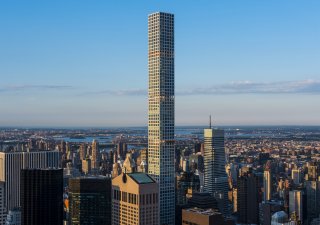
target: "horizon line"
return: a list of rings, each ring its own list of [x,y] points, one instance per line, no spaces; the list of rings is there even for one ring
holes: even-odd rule
[[[111,129],[138,128],[148,128],[148,125],[124,126],[122,125],[116,126],[49,126],[45,125],[43,126],[39,125],[27,126],[28,125],[18,126],[13,125],[11,126],[0,126],[0,129]],[[211,127],[224,127],[228,128],[229,127],[320,127],[320,124],[316,125],[311,125],[305,124],[301,125],[293,124],[288,125],[284,124],[271,124],[248,125],[243,124],[239,125],[216,125]],[[209,126],[207,125],[178,125],[174,127],[177,128],[205,128]]]

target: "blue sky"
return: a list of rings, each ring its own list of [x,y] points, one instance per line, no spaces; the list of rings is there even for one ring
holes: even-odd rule
[[[186,0],[96,1],[75,0],[65,1],[60,0],[50,1],[21,1],[0,1],[0,126],[136,126],[147,124],[147,15],[156,11],[170,12],[175,14],[176,98],[176,125],[202,125],[207,123],[209,113],[213,116],[215,123],[219,125],[320,125],[320,13],[320,0],[280,0],[257,1],[253,0],[199,1]]]

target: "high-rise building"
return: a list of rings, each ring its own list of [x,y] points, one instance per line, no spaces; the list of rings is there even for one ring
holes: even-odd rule
[[[320,223],[320,217],[318,218],[316,218],[311,221],[310,225],[319,225]]]
[[[141,152],[140,153],[141,161],[143,161],[147,162],[148,160],[148,158],[147,153],[148,155],[147,149],[143,149],[139,151]]]
[[[267,201],[271,200],[272,186],[272,181],[271,172],[270,170],[266,170],[265,169],[263,178],[264,192],[264,196],[263,200],[266,201]]]
[[[124,160],[126,156],[127,152],[127,144],[124,142],[120,141],[117,145],[117,154],[120,159]]]
[[[11,210],[9,210],[9,211],[7,215],[7,216],[6,220],[5,225],[20,225],[22,224],[21,217],[21,210],[19,208],[15,208]]]
[[[199,176],[191,172],[181,172],[180,175],[177,175],[176,180],[176,210],[175,215],[176,221],[175,219],[175,224],[181,224],[182,212],[182,208],[185,208],[187,205],[187,196],[186,196],[188,192],[191,193],[198,191],[200,191],[200,181]]]
[[[301,183],[302,176],[301,174],[301,170],[299,169],[292,169],[291,173],[291,177],[293,181],[293,183],[297,185]]]
[[[241,170],[243,171],[240,177],[238,178],[237,183],[237,203],[238,221],[239,223],[252,224],[258,224],[259,222],[259,180],[257,176],[250,170],[243,172],[246,170]]]
[[[23,169],[21,172],[21,182],[20,186],[21,192],[21,216],[23,225],[62,225],[63,221],[63,169]]]
[[[70,225],[86,225],[88,224],[105,225],[111,224],[111,179],[104,177],[79,177],[77,178],[73,178],[69,180],[69,201]]]
[[[320,182],[320,163],[310,162],[308,163],[307,164],[307,169],[306,180],[313,181],[319,180]]]
[[[228,178],[226,173],[225,164],[225,158],[224,135],[224,130],[218,129],[212,129],[210,125],[210,128],[204,130],[204,192],[210,193],[217,199],[219,210],[226,216],[228,213]]]
[[[0,214],[0,224],[4,224],[5,220],[5,211],[6,213],[5,208],[5,183],[0,181],[0,211],[1,209]]]
[[[259,215],[260,225],[271,225],[271,223],[272,215],[277,212],[280,211],[284,210],[283,203],[284,202],[278,201],[263,201],[259,206]]]
[[[314,181],[310,180],[312,181],[305,181],[305,186],[306,194],[307,202],[306,200],[307,206],[307,218],[309,223],[314,219],[319,217],[320,213],[320,181]]]
[[[92,161],[91,163],[92,169],[97,169],[99,166],[99,144],[97,140],[93,140],[92,145]]]
[[[174,111],[175,106],[174,93],[174,14],[158,12],[148,16],[148,64],[149,70],[148,113],[148,173],[159,183],[160,205],[160,224],[164,224],[171,225],[175,223],[175,165],[174,158],[175,154],[174,127],[175,120]]]
[[[290,216],[294,213],[296,216],[297,220],[303,222],[303,192],[300,190],[294,190],[289,192],[289,212]]]
[[[159,188],[157,183],[148,175],[144,173],[123,173],[112,180],[112,225],[121,225],[125,224],[136,225],[159,225]]]
[[[59,168],[60,162],[59,151],[35,151],[33,152],[0,152],[0,183],[3,182],[4,188],[4,198],[5,204],[4,208],[0,208],[0,218],[5,218],[8,211],[20,206],[20,179],[21,169],[31,168],[29,169],[38,168]]]
[[[193,190],[194,191],[200,191],[200,183],[199,176],[196,175],[190,172],[181,172],[180,175],[177,176],[176,181],[176,204],[179,205],[183,205],[187,204],[187,199],[186,194],[187,194],[189,189]]]
[[[92,163],[91,165],[91,159],[89,158],[85,158],[87,159],[82,160],[82,174],[83,172],[86,176],[87,175],[91,173],[91,167]]]
[[[86,158],[87,154],[87,148],[85,143],[82,143],[79,147],[79,152],[80,160],[84,160]]]
[[[66,152],[66,142],[63,140],[62,139],[60,146],[60,150],[62,153],[63,154],[67,153]],[[30,146],[34,145],[32,144],[32,140],[30,140],[29,145]],[[33,148],[31,147],[30,147],[31,149]]]
[[[225,221],[224,218],[221,213],[216,210],[212,209],[211,209],[210,209],[188,208],[190,209],[183,209],[182,212],[182,225],[198,224],[205,225],[231,225],[235,223],[231,221]]]
[[[186,194],[187,200],[187,207],[190,208],[196,207],[197,208],[206,209],[210,208],[213,209],[217,209],[217,202],[215,198],[209,193],[201,192],[196,192],[191,189],[189,189],[187,195]]]

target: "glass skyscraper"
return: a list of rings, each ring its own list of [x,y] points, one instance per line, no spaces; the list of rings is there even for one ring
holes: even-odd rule
[[[224,130],[218,129],[212,129],[211,127],[207,129],[204,129],[204,191],[209,193],[217,199],[218,205],[220,211],[226,216],[228,213],[228,179],[225,168],[226,159],[225,155],[224,138]]]
[[[148,172],[159,184],[160,206],[160,224],[166,224],[171,225],[175,223],[175,179],[174,156],[175,147],[174,138],[174,14],[158,12],[148,16],[148,66],[149,71],[148,108]]]
[[[51,168],[58,168],[60,165],[60,155],[58,151],[33,151],[29,152],[0,152],[0,219],[2,219],[1,224],[9,211],[15,208],[20,206],[20,178],[22,169],[31,169],[36,168],[40,169]],[[1,204],[2,200],[6,204]]]
[[[21,217],[23,225],[63,225],[63,169],[22,169],[21,172],[20,189]]]

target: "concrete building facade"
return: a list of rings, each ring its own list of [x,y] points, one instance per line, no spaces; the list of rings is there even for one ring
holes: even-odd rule
[[[175,120],[175,105],[174,82],[174,14],[158,12],[148,16],[148,62],[149,78],[148,101],[148,173],[159,183],[160,217],[160,224],[174,225],[175,221],[175,164],[174,160],[175,148],[174,136]]]
[[[157,183],[149,175],[142,173],[123,173],[112,180],[112,225],[159,225],[159,188]]]

